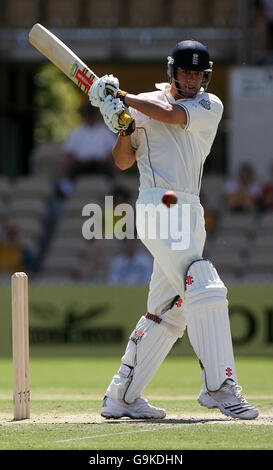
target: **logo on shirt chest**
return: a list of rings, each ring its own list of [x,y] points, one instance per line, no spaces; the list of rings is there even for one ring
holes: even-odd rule
[[[200,106],[203,106],[206,110],[210,110],[211,108],[211,102],[208,100],[203,99],[198,102],[202,105]]]

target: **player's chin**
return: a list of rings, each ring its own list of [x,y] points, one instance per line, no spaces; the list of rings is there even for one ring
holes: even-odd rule
[[[191,98],[195,96],[198,92],[199,90],[195,88],[187,88],[185,89],[181,89],[181,95],[185,98]]]

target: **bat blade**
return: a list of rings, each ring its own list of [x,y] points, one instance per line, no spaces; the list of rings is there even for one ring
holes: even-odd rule
[[[94,72],[64,43],[50,31],[40,24],[36,23],[29,32],[29,39],[30,43],[53,63],[69,78],[85,93],[87,94],[93,82],[98,78]]]
[[[64,43],[50,31],[42,25],[36,22],[29,32],[29,42],[55,65],[69,78],[85,93],[88,94],[90,88],[94,81],[98,79],[97,75]],[[122,112],[119,117],[122,122],[129,125],[132,121],[132,119],[127,113]]]

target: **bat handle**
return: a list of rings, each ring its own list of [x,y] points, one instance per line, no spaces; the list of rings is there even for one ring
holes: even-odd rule
[[[132,117],[129,115],[124,111],[119,115],[120,120],[121,120],[124,124],[129,126],[133,121]],[[110,95],[114,96],[114,94],[112,90],[106,88],[107,94],[112,94]]]
[[[119,115],[120,120],[125,124],[128,125],[132,122],[132,117],[129,115],[124,111]]]

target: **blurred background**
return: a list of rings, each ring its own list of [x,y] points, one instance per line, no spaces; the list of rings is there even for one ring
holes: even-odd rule
[[[236,286],[249,286],[254,283],[269,287],[264,298],[272,306],[273,256],[273,136],[272,130],[273,88],[273,0],[126,0],[0,0],[0,212],[1,216],[0,275],[2,285],[9,285],[11,273],[23,270],[29,274],[30,283],[45,285],[53,284],[101,286],[117,284],[130,285],[147,284],[152,268],[152,260],[138,240],[84,240],[82,236],[82,207],[89,202],[104,204],[105,194],[114,195],[114,204],[136,201],[138,189],[138,174],[136,165],[124,173],[113,167],[111,149],[115,136],[108,132],[97,113],[86,107],[86,99],[73,83],[28,43],[28,32],[35,22],[39,22],[51,30],[100,76],[110,72],[119,78],[121,88],[136,93],[153,90],[155,82],[167,81],[167,58],[176,43],[184,39],[196,39],[208,46],[214,65],[209,91],[218,95],[224,104],[224,113],[214,144],[205,164],[201,197],[205,209],[207,240],[204,255],[213,261],[224,281]],[[265,317],[272,332],[272,312]],[[109,215],[104,211],[104,223]]]

